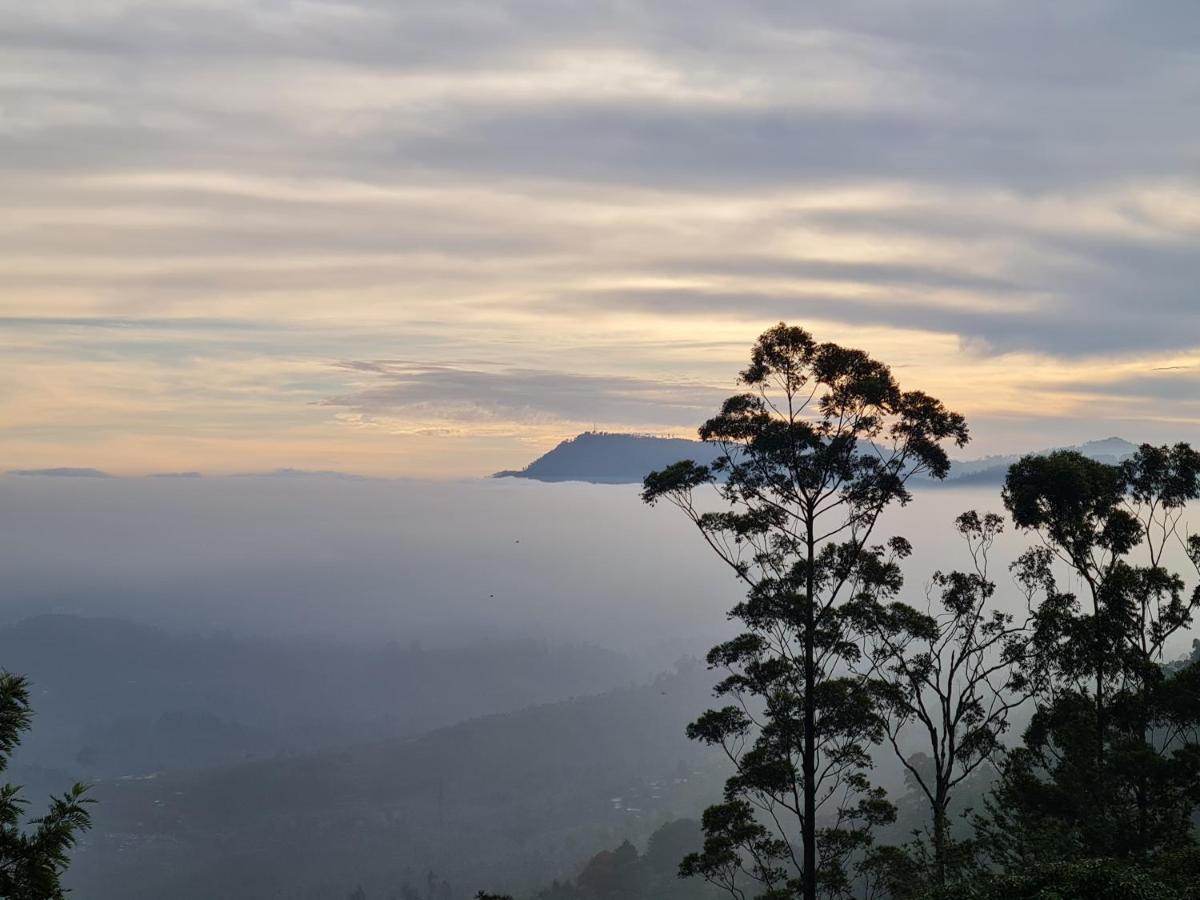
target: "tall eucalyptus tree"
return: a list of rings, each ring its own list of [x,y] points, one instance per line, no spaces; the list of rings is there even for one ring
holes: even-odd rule
[[[780,324],[761,335],[739,380],[747,390],[729,398],[699,434],[721,452],[710,466],[686,460],[646,476],[643,497],[647,503],[670,500],[696,525],[703,538],[746,587],[746,596],[730,613],[743,632],[709,651],[709,664],[728,673],[715,689],[729,704],[704,714],[688,728],[690,737],[722,748],[735,766],[721,802],[704,812],[704,850],[687,858],[680,870],[722,886],[734,897],[803,898],[844,894],[848,888],[847,858],[869,843],[869,829],[895,814],[882,793],[868,782],[869,747],[883,738],[884,723],[875,686],[847,670],[862,651],[850,611],[862,599],[882,600],[895,595],[902,583],[899,563],[910,547],[902,538],[876,543],[876,526],[885,507],[908,503],[912,478],[944,478],[950,469],[945,444],[965,445],[969,437],[964,419],[924,392],[903,392],[887,366],[859,350],[818,342],[802,328]]]

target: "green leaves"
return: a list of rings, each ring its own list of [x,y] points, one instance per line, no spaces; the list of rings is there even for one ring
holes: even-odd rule
[[[688,493],[700,486],[712,481],[712,473],[708,466],[698,464],[691,460],[684,460],[657,472],[652,473],[645,478],[642,500],[651,506],[664,496],[675,496]]]
[[[995,838],[996,860],[1003,863],[1095,857],[1143,861],[1162,851],[1195,841],[1191,818],[1200,807],[1200,678],[1195,661],[1165,667],[1162,656],[1168,641],[1190,625],[1200,601],[1200,584],[1189,593],[1182,577],[1163,566],[1165,548],[1176,539],[1196,563],[1200,544],[1186,536],[1181,519],[1186,502],[1200,497],[1200,455],[1185,444],[1157,448],[1145,445],[1119,466],[1106,465],[1068,451],[1024,459],[1010,470],[1003,496],[1017,526],[1037,531],[1044,546],[1026,552],[1013,569],[1031,601],[1038,600],[1024,675],[1038,690],[1038,709],[1024,735],[1024,746],[1008,756],[984,826]],[[1056,563],[1065,563],[1080,585],[1081,597],[1059,590],[1053,570]]]
[[[32,719],[27,680],[22,676],[7,672],[0,672],[0,769],[6,768],[13,752],[19,744],[21,734],[30,727]]]
[[[1063,450],[1043,456],[1026,456],[1009,469],[1003,493],[1004,502],[1017,527],[1045,532],[1051,543],[1064,550],[1075,565],[1088,565],[1093,551],[1102,548],[1117,556],[1126,555],[1141,538],[1142,528],[1133,515],[1123,508],[1125,481],[1120,468],[1095,461],[1076,451]]]
[[[89,828],[91,823],[88,807],[92,801],[86,797],[87,788],[78,783],[60,797],[51,798],[49,810],[23,827],[24,808],[27,804],[16,785],[0,785],[0,897],[16,900],[63,900],[66,894],[59,881],[69,862],[69,854],[81,833]],[[5,768],[23,733],[30,725],[32,718],[26,678],[0,671],[0,769]]]
[[[1141,445],[1135,455],[1121,464],[1121,473],[1127,493],[1134,501],[1145,504],[1157,502],[1169,509],[1178,509],[1191,500],[1200,498],[1200,453],[1184,442],[1170,446],[1157,447],[1147,444]]]

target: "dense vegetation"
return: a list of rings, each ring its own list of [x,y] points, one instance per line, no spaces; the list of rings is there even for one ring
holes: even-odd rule
[[[28,801],[24,799],[19,786],[5,784],[0,787],[0,896],[9,900],[64,900],[66,894],[61,880],[69,861],[69,854],[81,835],[91,824],[85,786],[76,783],[65,793],[51,799],[48,811],[38,818],[29,819],[26,812]],[[28,683],[24,677],[0,671],[0,772],[4,771],[24,732],[30,727],[32,716]]]
[[[901,391],[887,367],[858,350],[817,342],[801,328],[781,325],[762,334],[741,377],[746,392],[729,398],[699,436],[720,451],[712,464],[685,460],[646,476],[644,500],[677,505],[746,588],[746,598],[729,613],[744,631],[709,652],[710,666],[726,673],[715,692],[728,702],[693,722],[688,735],[723,751],[733,767],[721,801],[703,813],[704,847],[684,858],[680,874],[701,877],[735,898],[903,897],[1170,895],[1190,890],[1174,873],[1195,868],[1196,812],[1200,807],[1200,664],[1166,665],[1165,648],[1191,625],[1200,594],[1166,564],[1176,550],[1200,571],[1200,536],[1188,533],[1183,517],[1188,502],[1200,497],[1200,455],[1187,445],[1141,448],[1115,466],[1070,450],[1023,458],[1008,470],[1002,499],[1014,525],[1037,538],[1012,568],[1029,610],[1024,622],[990,607],[996,586],[987,568],[987,551],[1004,524],[1000,516],[967,512],[958,520],[974,565],[966,572],[934,573],[925,610],[901,602],[902,564],[912,549],[905,537],[873,538],[883,509],[910,501],[909,482],[922,475],[944,478],[950,468],[943,444],[968,440],[965,421],[925,394]],[[897,819],[896,806],[870,779],[874,746],[894,749],[928,807],[927,825],[906,845],[880,845],[875,835]],[[950,832],[951,795],[986,763],[995,763],[999,775],[975,817],[975,834],[959,839]],[[1010,712],[1028,699],[1035,711],[1018,747],[1004,752]],[[909,727],[926,743],[922,755],[907,756],[898,737]]]

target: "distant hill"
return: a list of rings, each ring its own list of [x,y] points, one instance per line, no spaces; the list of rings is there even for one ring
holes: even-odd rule
[[[685,458],[706,464],[714,461],[719,452],[714,447],[695,440],[597,432],[586,432],[562,443],[521,470],[497,472],[494,477],[517,477],[549,482],[574,481],[615,484],[640,483],[647,474]]]
[[[25,469],[9,470],[8,475],[25,476],[57,477],[72,478],[112,478],[110,474],[99,469],[86,467],[59,467],[55,468],[33,469]]]
[[[177,635],[123,620],[62,615],[43,615],[0,627],[0,660],[4,668],[28,675],[37,691],[37,724],[18,752],[17,763],[69,769],[82,780],[215,764],[285,753],[312,751],[332,744],[420,733],[472,717],[609,689],[647,672],[644,665],[626,656],[588,645],[551,645],[533,640],[493,641],[460,647],[422,647],[419,643],[351,645],[320,639],[264,639],[226,635]]]
[[[699,463],[711,463],[718,454],[717,448],[699,441],[628,434],[586,432],[560,444],[522,469],[498,472],[492,477],[516,477],[549,482],[574,481],[611,484],[640,483],[648,473],[683,459],[691,459]],[[1001,484],[1009,467],[1019,459],[1020,454],[991,456],[973,460],[957,460],[953,462],[950,475],[944,482],[929,482],[956,486]],[[1137,446],[1117,436],[1084,443],[1073,448],[1098,461],[1115,464],[1134,452]],[[1046,454],[1051,450],[1032,451]]]
[[[985,457],[974,460],[954,461],[948,478],[940,482],[931,479],[930,484],[947,486],[1002,485],[1008,469],[1022,457],[1018,454]],[[1104,439],[1086,442],[1069,448],[1050,448],[1031,452],[1039,454],[1050,453],[1057,449],[1073,449],[1095,460],[1112,465],[1118,463],[1136,451],[1138,446],[1117,436]]]
[[[223,767],[102,781],[94,787],[96,827],[74,859],[70,876],[78,895],[100,900],[205,900],[215,897],[327,900],[344,897],[360,882],[369,897],[413,896],[404,885],[425,885],[431,872],[454,888],[415,896],[465,898],[489,884],[518,889],[522,882],[543,883],[557,877],[573,877],[599,846],[614,846],[627,838],[641,843],[661,823],[697,812],[718,796],[723,769],[715,754],[685,736],[685,725],[711,702],[712,673],[696,662],[641,685],[471,720],[411,740],[389,739]]]

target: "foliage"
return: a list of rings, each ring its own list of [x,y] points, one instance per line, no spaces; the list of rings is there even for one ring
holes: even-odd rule
[[[945,895],[945,900],[1094,900],[1197,900],[1200,896],[1200,854],[1193,850],[1159,857],[1144,864],[1136,865],[1121,860],[1095,859],[1053,863],[1027,870],[986,878],[973,887],[964,885],[957,892]]]
[[[67,894],[60,881],[69,863],[69,853],[83,831],[91,826],[84,786],[77,784],[64,794],[51,799],[49,812],[23,826],[21,822],[27,802],[20,795],[20,787],[5,783],[0,788],[0,896],[12,900],[61,900]],[[25,677],[0,671],[0,771],[6,769],[23,733],[29,728],[32,720],[28,685]]]
[[[1200,805],[1200,665],[1163,665],[1166,642],[1189,626],[1200,599],[1200,584],[1189,593],[1181,576],[1163,566],[1167,547],[1178,542],[1193,563],[1200,565],[1200,541],[1185,535],[1181,522],[1185,504],[1200,495],[1200,454],[1183,444],[1158,448],[1145,446],[1118,468],[1067,451],[1024,459],[1011,469],[1003,496],[1016,524],[1037,534],[1041,543],[1025,553],[1014,567],[1019,581],[1036,604],[1026,672],[1038,693],[1038,707],[1019,747],[1010,754],[980,827],[996,862],[1011,867],[1084,859],[1142,860],[1195,843],[1191,817]],[[1054,568],[1064,564],[1083,588],[1083,598],[1061,587]]]
[[[969,511],[959,516],[955,525],[967,544],[973,563],[972,572],[937,572],[933,575],[924,612],[900,602],[860,604],[857,623],[865,635],[870,673],[885,680],[886,737],[909,780],[927,802],[930,816],[927,829],[932,845],[931,856],[920,842],[902,852],[898,847],[872,856],[864,874],[869,882],[887,881],[893,896],[900,892],[899,884],[910,885],[921,880],[940,885],[973,862],[972,847],[954,842],[950,833],[949,812],[953,791],[1002,749],[1001,738],[1008,728],[1009,712],[1026,698],[1026,682],[1016,664],[1025,653],[1026,622],[1015,622],[1013,615],[989,608],[997,587],[988,574],[988,554],[1004,523],[998,515]],[[901,733],[913,724],[927,751],[911,755],[901,748]],[[897,865],[904,873],[903,879],[896,878]]]
[[[679,878],[678,866],[680,857],[702,845],[703,835],[699,823],[691,819],[679,819],[665,823],[651,835],[644,855],[639,855],[635,847],[627,840],[615,849],[601,851],[591,858],[574,882],[557,881],[535,894],[536,900],[659,900],[704,900],[713,896],[713,889],[696,879]]]
[[[702,715],[689,729],[689,737],[723,749],[735,768],[722,802],[704,812],[705,848],[685,860],[681,872],[701,876],[739,898],[757,885],[763,898],[806,897],[846,894],[850,883],[847,861],[870,845],[870,830],[894,815],[882,792],[868,782],[869,748],[882,739],[884,728],[877,685],[845,670],[861,653],[853,628],[854,606],[893,598],[902,583],[898,562],[910,551],[902,537],[882,545],[870,543],[878,518],[887,505],[909,501],[908,480],[924,473],[943,479],[950,467],[943,443],[966,444],[965,421],[926,393],[901,391],[888,368],[863,352],[816,341],[803,329],[781,324],[760,336],[741,380],[747,391],[727,399],[719,413],[700,428],[700,438],[721,451],[711,466],[686,460],[646,476],[643,497],[650,504],[666,499],[681,509],[747,588],[746,598],[729,613],[745,627],[743,633],[709,652],[709,665],[728,672],[715,691],[731,703]],[[703,511],[697,492],[710,487],[723,510]]]

